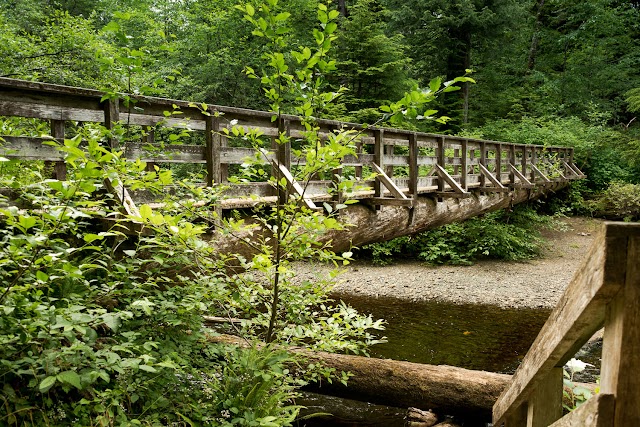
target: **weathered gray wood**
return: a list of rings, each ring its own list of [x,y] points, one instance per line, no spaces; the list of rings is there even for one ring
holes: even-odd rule
[[[437,164],[434,166],[438,175],[440,178],[438,181],[438,192],[445,192],[445,182],[450,178],[451,178],[444,168],[446,164],[445,163],[445,137],[441,136],[438,140],[438,145],[436,153],[437,159]],[[444,172],[444,175],[441,174]]]
[[[562,405],[563,391],[563,368],[557,367],[551,370],[538,384],[528,402],[527,421],[526,427],[546,427],[557,420],[562,417],[563,409]]]
[[[384,166],[384,129],[375,129],[374,132],[375,141],[374,150],[374,162],[381,170]],[[376,178],[374,185],[374,197],[383,197],[383,192],[382,181]],[[376,206],[377,211],[380,206]]]
[[[220,130],[220,122],[218,117],[214,115],[205,117],[206,127],[205,141],[206,139],[205,157],[207,168],[207,186],[211,187],[215,183],[222,183],[221,168],[221,153]]]
[[[619,265],[619,259],[626,259],[626,247],[627,237],[619,237],[621,225],[606,223],[594,242],[585,259],[537,337],[514,376],[511,384],[501,395],[494,406],[494,424],[499,425],[510,412],[525,401],[544,376],[554,368],[563,366],[586,340],[598,330],[604,319],[605,308],[613,296],[617,294],[625,282],[624,268]],[[636,234],[640,231],[640,225],[634,228]]]
[[[501,181],[502,165],[502,144],[498,143],[496,143],[495,154],[495,160],[496,164],[495,175],[498,180]]]
[[[396,198],[405,200],[408,199],[404,193],[398,188],[391,178],[387,176],[385,172],[377,164],[373,163],[372,167],[375,173],[377,173],[376,180],[379,180],[392,194]],[[381,196],[376,195],[377,198]]]
[[[63,154],[54,147],[42,143],[48,140],[44,138],[24,137],[3,136],[4,141],[0,146],[0,155],[10,159],[36,160],[53,161],[60,161],[64,160]]]
[[[285,178],[288,184],[297,195],[300,199],[300,202],[304,204],[308,208],[312,210],[320,210],[310,198],[305,193],[305,191],[300,185],[294,178],[290,171],[282,164],[278,164],[277,160],[272,160],[272,167],[276,170],[278,170],[280,175]]]
[[[462,140],[461,157],[461,175],[460,184],[464,191],[467,191],[468,188],[467,185],[468,184],[467,179],[469,162],[468,145],[468,140]]]
[[[519,171],[514,165],[510,163],[509,167],[513,175],[519,179],[520,181],[521,186],[531,187],[531,188],[535,186],[526,178],[524,174]],[[511,182],[515,183],[515,179]]]
[[[416,199],[418,195],[418,181],[419,175],[418,156],[417,135],[418,134],[414,133],[409,136],[409,191],[413,196],[414,199]]]
[[[640,363],[640,225],[635,223],[636,227],[625,227],[630,233],[625,246],[626,254],[619,259],[620,269],[625,271],[625,277],[624,284],[607,309],[603,345],[601,377],[601,392],[615,395],[615,426],[625,426],[640,425],[640,377],[635,373]]]
[[[65,136],[65,122],[61,120],[51,120],[51,134],[59,143],[63,144]],[[67,174],[66,163],[63,161],[55,161],[53,164],[53,175],[54,179],[61,180],[65,180]]]
[[[119,120],[119,103],[118,99],[109,99],[104,102],[104,125],[109,131],[113,131]],[[112,136],[108,137],[108,145],[112,148],[117,148],[118,142],[116,138]]]
[[[437,182],[442,183],[442,186],[438,185],[438,191],[443,192],[445,188],[444,185],[445,181],[449,185],[452,190],[458,193],[467,193],[458,183],[453,177],[451,177],[445,169],[439,165],[434,166],[436,172],[441,179]]]
[[[529,165],[533,172],[534,176],[536,175],[540,176],[545,183],[548,183],[552,181],[534,164],[532,163]]]
[[[374,198],[364,199],[364,200],[372,204],[377,205],[399,206],[410,207],[414,206],[414,202],[412,199],[406,198],[403,199],[391,197],[372,197]]]
[[[591,398],[579,407],[552,424],[548,427],[613,427],[615,401],[615,397],[611,394],[607,394],[599,393]]]
[[[482,176],[486,177],[493,185],[493,187],[480,186],[483,191],[505,192],[509,190],[482,164],[479,165],[480,171]]]

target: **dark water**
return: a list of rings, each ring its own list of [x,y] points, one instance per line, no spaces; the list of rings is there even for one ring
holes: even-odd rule
[[[386,330],[382,333],[387,337],[387,343],[376,345],[370,349],[371,356],[429,364],[445,364],[471,369],[507,373],[513,373],[526,353],[550,313],[549,309],[504,309],[488,305],[461,305],[431,301],[423,302],[409,302],[405,300],[385,297],[377,298],[335,295],[335,299],[342,299],[361,312],[387,320]],[[310,408],[304,413],[323,412],[334,412],[336,417],[322,417],[301,422],[299,426],[351,426],[392,427],[405,425],[402,417],[404,410],[348,401],[333,400],[325,402],[321,396],[312,396],[300,403]],[[484,422],[468,424],[464,425],[485,425]]]
[[[341,298],[363,313],[372,314],[374,318],[384,318],[388,323],[384,334],[387,338],[388,343],[372,346],[371,356],[429,364],[445,364],[470,369],[506,373],[513,373],[524,356],[550,313],[549,309],[504,309],[489,305],[462,305],[430,301],[422,302],[408,302],[404,300],[392,298],[373,298],[345,297]]]

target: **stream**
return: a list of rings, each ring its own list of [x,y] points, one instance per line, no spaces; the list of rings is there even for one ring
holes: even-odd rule
[[[372,357],[384,358],[436,365],[443,364],[470,369],[512,374],[518,366],[550,313],[549,309],[506,309],[491,305],[456,304],[433,301],[416,302],[386,297],[371,298],[348,295],[334,295],[335,300],[340,298],[361,312],[387,321],[386,329],[383,333],[388,342],[374,346],[369,350]],[[303,414],[323,412],[341,414],[335,417],[327,416],[300,421],[298,426],[344,426],[399,427],[404,426],[403,417],[406,409],[393,408],[333,398],[325,400],[323,396],[308,394],[298,402],[308,408]],[[596,345],[594,350],[580,354],[582,360],[599,365],[599,353]],[[467,421],[464,426],[485,426],[485,422],[475,423]],[[582,382],[590,378],[575,378]]]

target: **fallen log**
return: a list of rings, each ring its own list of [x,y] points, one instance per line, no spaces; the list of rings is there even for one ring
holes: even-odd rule
[[[491,422],[492,408],[498,397],[511,379],[511,375],[472,370],[444,365],[431,365],[385,359],[321,352],[314,352],[298,347],[287,347],[288,351],[302,355],[312,362],[318,362],[339,372],[348,372],[352,374],[346,386],[338,382],[317,384],[309,384],[305,389],[313,392],[383,405],[404,408],[412,407],[427,410],[431,410],[440,415],[451,415],[476,422]],[[248,341],[232,335],[210,336],[210,341],[244,347],[251,345]],[[592,391],[597,385],[591,384],[575,383]]]
[[[317,384],[310,384],[307,389],[316,392],[379,404],[405,408],[414,407],[433,410],[438,413],[453,415],[462,414],[466,417],[480,418],[490,420],[492,406],[510,379],[509,375],[480,371],[476,371],[444,365],[429,365],[407,362],[322,352],[313,352],[293,346],[290,351],[303,355],[313,362],[319,362],[339,372],[349,372],[353,375],[345,386],[338,382]],[[237,337],[226,335],[211,337],[214,342],[245,346],[246,342]]]

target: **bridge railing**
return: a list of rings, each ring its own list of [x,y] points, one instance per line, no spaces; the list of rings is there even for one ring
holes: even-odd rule
[[[254,149],[224,130],[237,126],[260,133],[263,137],[271,139],[271,151],[265,160],[275,160],[278,168],[292,169],[306,160],[292,155],[290,144],[278,147],[274,142],[279,130],[268,112],[150,97],[128,96],[105,97],[103,92],[86,89],[0,78],[0,115],[48,120],[51,124],[51,137],[63,139],[69,123],[102,123],[110,130],[119,122],[143,128],[139,141],[121,144],[114,138],[108,140],[112,147],[123,150],[126,158],[142,160],[149,163],[189,163],[206,165],[208,186],[228,182],[230,167],[245,163],[247,158],[255,155]],[[371,171],[377,174],[375,180],[361,182],[368,191],[361,191],[355,198],[367,199],[375,205],[389,204],[411,206],[419,194],[434,193],[440,200],[445,197],[468,197],[473,189],[483,192],[503,192],[518,188],[542,188],[585,177],[574,163],[572,147],[525,145],[383,128],[319,119],[320,139],[339,129],[352,129],[358,132],[356,143],[358,155],[346,157],[334,174],[344,173],[361,180]],[[56,163],[56,176],[62,178],[65,172],[61,154],[52,147],[42,144],[44,140],[35,136],[0,136],[4,139],[0,155],[10,158],[51,161]],[[187,129],[205,136],[202,145],[158,144],[159,136],[168,129]],[[274,189],[265,183],[233,184],[227,192],[229,198],[249,195],[266,197],[274,195]],[[322,200],[340,199],[339,193],[328,196],[328,189],[334,187],[336,175],[325,180],[317,179],[307,185],[305,197]],[[286,132],[295,140],[303,137],[304,127],[299,117],[285,116]]]
[[[493,408],[493,419],[495,427],[588,426],[628,427],[640,425],[640,378],[637,374],[637,368],[640,364],[640,224],[622,223],[606,223],[577,272],[514,375],[510,384],[498,399]],[[576,352],[603,324],[604,330],[601,370],[600,392],[569,414],[562,417],[563,377],[563,366]]]

